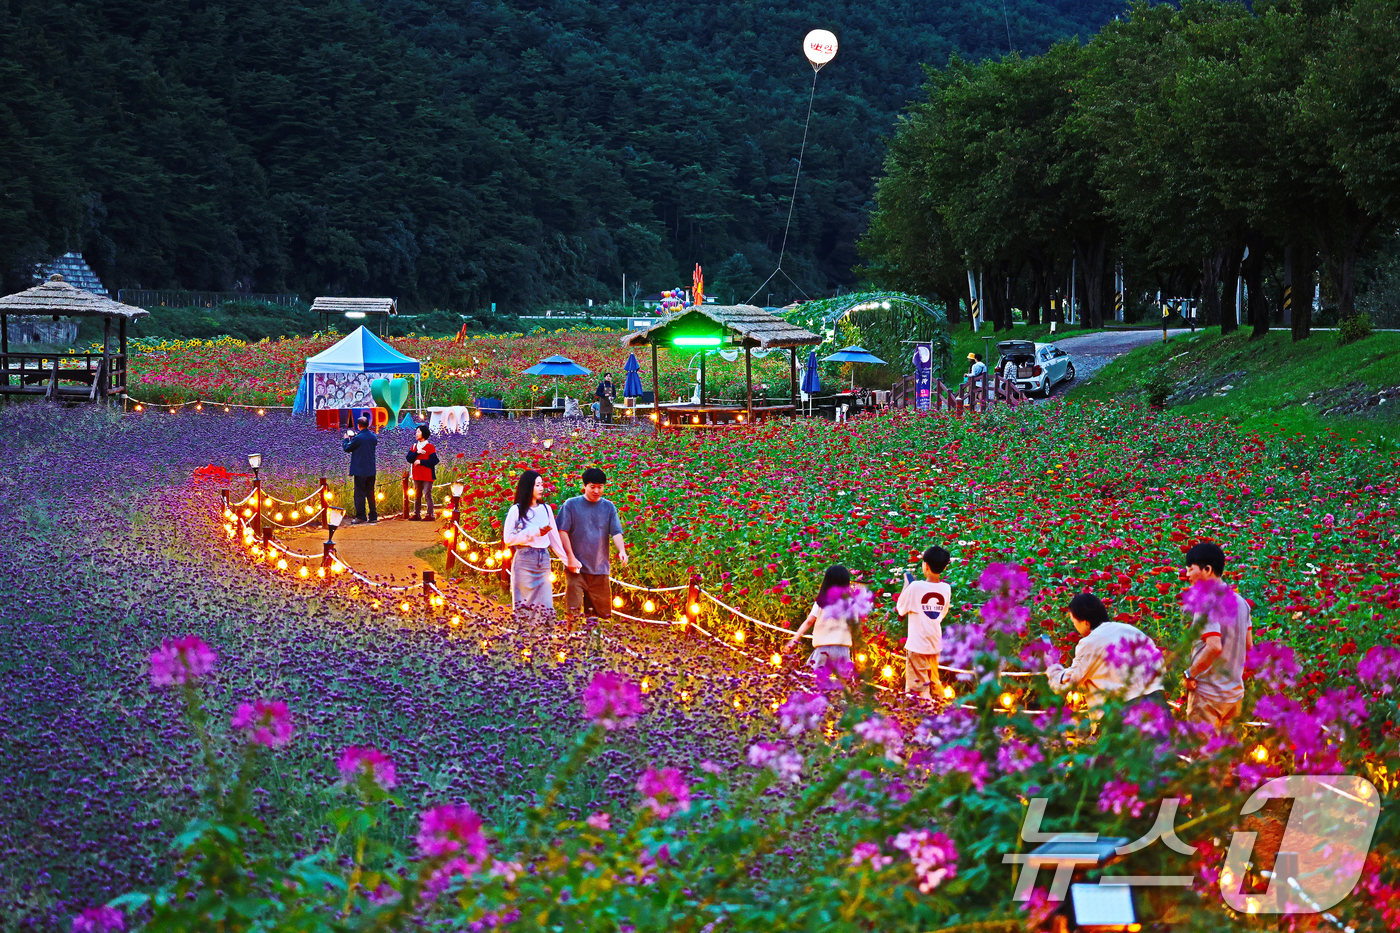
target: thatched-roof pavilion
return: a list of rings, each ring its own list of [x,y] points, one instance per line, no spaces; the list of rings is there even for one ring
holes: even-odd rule
[[[792,411],[796,411],[796,351],[798,347],[819,345],[824,338],[758,307],[749,305],[720,306],[716,305],[696,305],[649,327],[626,335],[621,342],[628,347],[651,346],[654,410],[659,403],[659,385],[656,350],[658,345],[701,350],[729,347],[744,349],[747,397],[745,413],[749,422],[753,420],[753,406],[751,350],[788,349],[790,358],[790,397]],[[705,356],[703,351],[700,357],[700,409],[705,409]]]
[[[324,323],[329,324],[331,317],[343,315],[351,320],[362,320],[368,316],[378,316],[380,336],[384,335],[389,317],[397,315],[397,301],[392,298],[348,298],[323,296],[314,299],[311,311],[322,316]]]
[[[28,290],[0,298],[0,395],[41,395],[50,399],[99,401],[127,392],[127,323],[148,315],[144,309],[120,303],[78,288],[64,281],[62,275],[54,274],[45,282]],[[9,317],[17,316],[96,317],[104,320],[102,353],[37,354],[16,354],[9,351]],[[117,323],[117,353],[111,353],[113,321]],[[64,382],[78,382],[83,387],[65,386]]]

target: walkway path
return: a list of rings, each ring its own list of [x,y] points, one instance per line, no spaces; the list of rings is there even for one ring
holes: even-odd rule
[[[434,569],[428,562],[416,556],[416,552],[441,542],[442,511],[434,522],[417,522],[400,518],[382,519],[375,524],[345,525],[336,530],[334,538],[337,552],[347,565],[366,575],[384,582],[401,584],[421,581],[423,571]],[[326,533],[318,529],[311,533],[282,539],[285,546],[296,552],[319,554]]]
[[[1053,341],[1056,346],[1071,354],[1076,371],[1076,382],[1065,382],[1056,387],[1052,395],[1062,394],[1075,384],[1083,381],[1095,374],[1113,359],[1138,347],[1163,340],[1161,330],[1135,330],[1095,332],[1078,336],[1067,336]],[[1169,337],[1190,331],[1183,329],[1172,329],[1167,332]]]

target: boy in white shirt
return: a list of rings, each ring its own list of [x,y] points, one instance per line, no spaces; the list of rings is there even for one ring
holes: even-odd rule
[[[922,559],[923,580],[914,580],[906,577],[906,583],[897,600],[896,612],[907,618],[908,628],[905,675],[906,692],[928,699],[932,699],[932,688],[942,688],[937,670],[942,642],[941,624],[947,614],[951,601],[951,586],[940,579],[951,559],[949,552],[935,545],[925,550]]]

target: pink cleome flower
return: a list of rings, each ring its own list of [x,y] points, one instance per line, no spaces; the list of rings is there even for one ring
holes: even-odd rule
[[[1024,568],[1019,565],[1002,563],[992,563],[987,565],[978,580],[977,586],[985,592],[999,594],[1017,602],[1024,601],[1030,593],[1030,580]]]
[[[1363,681],[1372,685],[1386,695],[1391,693],[1396,682],[1400,680],[1400,648],[1376,645],[1370,649],[1357,665],[1357,676]]]
[[[895,836],[890,842],[894,848],[907,854],[913,866],[921,893],[928,893],[956,874],[958,853],[951,839],[944,833],[921,829],[914,831],[905,831]]]
[[[850,865],[857,868],[864,863],[868,862],[872,870],[878,871],[885,867],[893,862],[893,857],[881,854],[880,847],[877,843],[863,842],[855,845],[852,849],[850,859]]]
[[[290,712],[285,702],[258,699],[250,703],[243,703],[238,706],[231,720],[232,728],[243,731],[249,743],[275,748],[287,745],[294,735]]]
[[[1256,676],[1279,689],[1296,685],[1298,675],[1300,671],[1293,649],[1282,642],[1265,641],[1255,643],[1247,653],[1246,667],[1254,671]]]
[[[997,765],[1006,774],[1024,772],[1045,759],[1044,755],[1037,746],[1013,739],[1000,747],[997,752]]]
[[[71,933],[120,933],[125,930],[125,919],[123,913],[112,907],[104,905],[96,907],[89,908],[74,916],[71,922]]]
[[[1121,815],[1127,812],[1134,818],[1139,817],[1146,807],[1146,803],[1140,799],[1140,788],[1138,784],[1113,780],[1109,780],[1104,785],[1099,796],[1098,807],[1101,812],[1111,812]]]
[[[818,693],[795,692],[778,708],[778,715],[781,728],[788,736],[796,736],[804,732],[819,728],[828,707],[826,699]]]
[[[420,815],[420,826],[415,841],[424,856],[432,858],[461,853],[472,860],[477,868],[487,855],[487,840],[482,831],[482,820],[469,805],[463,804],[456,805],[448,804],[429,809]]]
[[[613,672],[598,672],[583,692],[584,714],[586,718],[610,731],[635,725],[643,710],[640,687]]]
[[[190,635],[179,638],[164,640],[159,648],[150,655],[152,686],[183,685],[211,673],[217,661],[217,655],[206,643],[197,636]]]
[[[397,786],[395,762],[377,748],[350,746],[343,751],[337,763],[337,767],[346,783],[355,783],[363,775],[368,775],[375,784],[385,791],[390,790]]]
[[[597,831],[607,831],[611,829],[610,814],[603,811],[599,811],[590,815],[586,820],[587,825]]]
[[[690,808],[690,798],[689,789],[678,770],[671,768],[658,769],[648,768],[639,778],[636,787],[643,797],[642,805],[650,809],[659,819],[665,819],[677,812],[688,812]]]
[[[891,717],[876,715],[855,725],[853,731],[865,741],[883,746],[886,759],[899,762],[904,745],[904,734],[899,722]]]

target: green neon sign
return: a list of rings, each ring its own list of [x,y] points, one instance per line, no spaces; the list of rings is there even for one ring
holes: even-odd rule
[[[678,336],[672,339],[672,345],[676,347],[717,347],[721,345],[722,338],[717,336]]]

